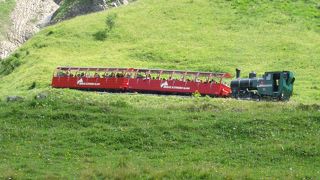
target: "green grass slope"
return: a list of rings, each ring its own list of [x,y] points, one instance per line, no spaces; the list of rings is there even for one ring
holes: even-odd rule
[[[4,38],[6,30],[7,30],[10,18],[10,14],[14,7],[15,3],[15,1],[13,0],[5,0],[0,2],[0,40],[2,40]]]
[[[319,4],[315,1],[267,1],[173,0],[169,1],[149,0],[140,0],[128,6],[76,18],[45,29],[31,39],[26,44],[0,65],[0,97],[3,98],[7,95],[22,95],[25,99],[20,102],[0,102],[0,178],[54,178],[110,179],[139,178],[208,178],[212,179],[267,178],[315,179],[320,176],[320,140],[319,70],[320,36]],[[290,70],[296,72],[296,80],[294,96],[290,102],[255,102],[224,99],[127,94],[101,94],[68,90],[50,89],[50,83],[53,70],[59,65],[84,66],[139,67],[233,72],[236,67],[242,68],[245,74],[253,70],[260,73],[271,70]],[[117,14],[115,26],[104,41],[95,39],[95,34],[104,30],[106,17],[110,14]],[[34,99],[34,95],[40,92],[48,93],[48,98],[41,100]]]
[[[293,99],[302,102],[316,102],[320,101],[319,84],[320,78],[318,74],[320,62],[320,9],[315,1],[289,1],[281,2],[259,1],[212,1],[202,0],[164,1],[142,0],[130,5],[109,11],[76,18],[45,29],[25,44],[11,59],[18,59],[19,62],[12,64],[21,64],[13,73],[1,78],[1,88],[3,93],[15,91],[24,91],[35,81],[41,89],[48,87],[50,83],[52,72],[56,66],[62,65],[79,66],[106,66],[160,68],[211,71],[222,71],[233,72],[236,67],[243,69],[245,75],[251,71],[256,71],[261,74],[271,70],[290,70],[295,72],[297,77]],[[105,41],[96,40],[94,34],[104,29],[106,16],[111,13],[117,14],[116,25]],[[1,69],[8,69],[5,65]]]
[[[91,93],[65,91],[51,91],[49,97],[44,100],[29,100],[19,103],[12,103],[0,102],[0,154],[0,178],[26,179],[24,178],[49,179],[73,178],[86,179],[133,179],[143,178],[160,179],[164,178],[179,179],[183,178],[206,179],[273,178],[288,179],[317,179],[320,175],[319,169],[320,165],[320,105],[297,105],[285,103],[244,102],[227,99],[223,100],[210,98],[186,98],[167,96],[156,96],[117,94],[102,95]]]

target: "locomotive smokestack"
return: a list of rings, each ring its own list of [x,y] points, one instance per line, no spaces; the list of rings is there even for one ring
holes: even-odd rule
[[[237,79],[241,77],[240,76],[241,70],[237,68],[236,71],[236,77]]]

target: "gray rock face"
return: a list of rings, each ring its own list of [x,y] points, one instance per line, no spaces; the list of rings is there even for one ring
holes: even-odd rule
[[[11,25],[8,31],[7,30],[6,40],[0,43],[0,60],[6,57],[18,47],[22,44],[37,32],[44,26],[49,23],[51,18],[47,19],[60,7],[52,0],[16,0],[16,6],[11,15]]]
[[[23,97],[17,96],[9,96],[6,98],[7,102],[21,101],[23,100]]]
[[[53,0],[55,3],[59,5],[62,1],[63,0]]]
[[[130,2],[127,0],[115,0],[111,1],[107,0],[90,0],[92,1],[88,1],[85,3],[80,3],[79,1],[75,1],[71,6],[68,6],[68,10],[62,14],[58,10],[53,16],[51,22],[52,24],[80,15],[88,14],[89,13],[101,11],[105,10],[109,8],[116,7],[123,5],[126,5]],[[56,0],[61,6],[62,8],[64,5],[64,1],[62,0],[63,1]]]
[[[67,6],[68,11],[61,15],[57,10],[59,7],[59,5],[63,6],[64,0],[16,0],[16,6],[14,10],[11,15],[11,21],[12,23],[8,31],[6,36],[6,40],[0,42],[0,60],[7,57],[14,51],[41,29],[47,25],[56,23],[76,16],[104,10],[113,7],[117,7],[121,5],[127,5],[131,0],[113,0],[112,2],[109,0],[88,0],[84,2],[76,0],[73,4]],[[6,0],[0,0],[1,2]],[[56,16],[59,14],[59,17]]]
[[[48,93],[45,92],[41,92],[43,93],[39,93],[38,96],[37,94],[35,98],[38,99],[46,99],[48,97]]]

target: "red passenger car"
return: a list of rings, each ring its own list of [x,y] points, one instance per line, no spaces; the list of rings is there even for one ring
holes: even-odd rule
[[[96,68],[88,67],[90,68],[80,67],[58,67],[54,73],[52,80],[52,87],[57,88],[65,88],[85,90],[104,91],[116,91],[135,92],[150,93],[173,94],[186,94],[186,95],[198,92],[203,95],[207,95],[221,97],[228,97],[231,93],[230,87],[222,83],[223,78],[231,78],[231,74],[227,73],[201,72],[171,70],[151,69],[120,68]]]

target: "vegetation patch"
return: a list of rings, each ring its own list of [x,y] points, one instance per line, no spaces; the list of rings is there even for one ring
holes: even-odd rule
[[[0,75],[4,76],[8,75],[14,71],[15,69],[21,65],[21,60],[20,62],[21,54],[18,52],[15,53],[8,58],[0,62]]]
[[[0,102],[0,131],[0,153],[2,154],[0,172],[9,172],[0,177],[24,178],[29,177],[45,178],[54,174],[56,178],[67,178],[76,176],[81,178],[94,177],[117,178],[133,177],[140,178],[181,178],[204,177],[246,178],[273,177],[285,178],[289,175],[294,178],[319,177],[320,143],[316,140],[319,135],[320,123],[307,118],[312,113],[315,119],[320,119],[320,112],[316,109],[301,109],[301,105],[293,104],[266,102],[245,102],[229,100],[206,98],[190,98],[170,96],[166,97],[119,94],[99,94],[58,90],[50,90],[47,99],[34,99],[31,95],[23,101],[14,103]],[[190,111],[186,108],[192,104],[201,107],[201,111]],[[248,110],[241,112],[229,110],[240,107]],[[165,104],[176,104],[168,109]],[[35,163],[30,167],[30,158]],[[260,107],[261,103],[271,106]],[[219,106],[225,102],[224,108]],[[219,112],[211,110],[219,108]],[[106,107],[108,111],[102,112]]]
[[[168,1],[140,0],[128,6],[114,9],[109,11],[83,16],[48,27],[32,38],[16,53],[1,63],[0,104],[0,173],[0,178],[58,179],[79,177],[84,179],[91,178],[184,179],[196,178],[219,179],[256,179],[260,178],[291,179],[315,179],[320,176],[319,138],[320,118],[319,70],[320,36],[318,29],[320,11],[316,6],[318,2],[313,0],[277,1],[172,0]],[[258,102],[202,97],[196,93],[190,97],[84,92],[73,90],[51,89],[50,85],[53,71],[58,66],[115,67],[154,68],[202,71],[220,71],[233,73],[236,67],[242,69],[242,77],[246,77],[249,72],[256,71],[260,77],[265,71],[276,71],[289,70],[294,72],[296,77],[293,98],[288,102]],[[92,36],[100,30],[107,32],[105,40],[98,40]],[[6,102],[6,97],[11,95],[23,97],[23,101],[14,101]],[[40,92],[49,92],[44,98],[35,98]]]
[[[97,32],[93,35],[96,40],[103,41],[108,37],[115,26],[116,22],[115,22],[117,15],[115,14],[109,14],[106,19],[105,24],[106,25],[105,29]]]

